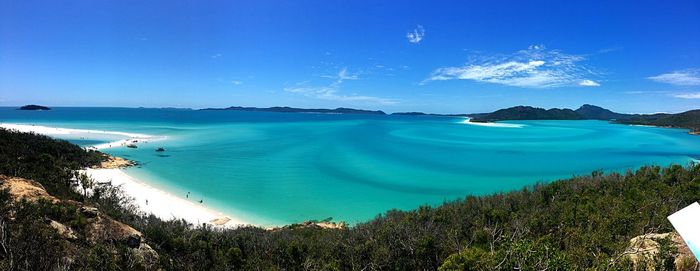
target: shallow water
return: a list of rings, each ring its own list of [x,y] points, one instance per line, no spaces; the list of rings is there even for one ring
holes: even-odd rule
[[[464,124],[462,118],[412,116],[339,115],[158,109],[91,108],[59,108],[49,111],[22,111],[0,107],[0,122],[32,124],[70,128],[119,131],[164,136],[168,139],[139,145],[139,149],[115,148],[103,151],[142,162],[142,167],[128,169],[127,173],[148,181],[152,185],[183,196],[191,191],[190,201],[204,200],[206,204],[260,225],[274,225],[331,217],[353,223],[364,221],[390,209],[411,209],[423,204],[435,205],[471,194],[481,194],[518,189],[531,184],[590,173],[594,170],[623,171],[647,164],[666,165],[673,163],[685,164],[700,156],[700,136],[687,135],[687,130],[618,125],[600,121],[514,121],[506,123],[518,125],[484,126]],[[68,139],[84,145],[96,144],[90,138]],[[155,152],[156,147],[165,147],[165,152]]]

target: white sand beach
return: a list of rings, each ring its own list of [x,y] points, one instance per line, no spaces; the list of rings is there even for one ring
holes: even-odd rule
[[[44,135],[51,136],[67,137],[79,139],[111,139],[117,137],[121,139],[88,147],[90,149],[96,150],[124,146],[128,144],[139,143],[139,142],[143,143],[151,141],[162,140],[166,137],[159,137],[145,134],[131,133],[112,131],[90,130],[80,129],[75,129],[41,126],[40,125],[22,124],[0,123],[0,128],[22,132],[31,132]]]
[[[122,188],[124,192],[134,199],[134,202],[141,211],[152,214],[164,220],[175,219],[183,219],[195,225],[205,223],[213,226],[222,227],[233,227],[250,224],[239,218],[216,211],[206,206],[206,202],[202,203],[185,199],[155,188],[127,174],[121,169],[87,169],[83,171],[98,183],[110,183],[114,186],[118,186]]]
[[[521,128],[525,126],[526,125],[520,124],[503,123],[495,122],[473,122],[469,121],[471,120],[470,118],[466,118],[465,120],[460,123],[471,125],[480,126],[490,127],[511,128]]]
[[[239,218],[216,211],[206,206],[206,202],[202,203],[187,200],[183,197],[179,197],[153,187],[127,174],[124,170],[116,168],[102,169],[89,169],[82,170],[97,182],[102,183],[110,183],[115,186],[120,186],[126,194],[133,198],[135,203],[142,212],[153,214],[162,219],[183,219],[192,224],[198,224],[207,223],[213,226],[222,227],[233,227],[250,224]],[[27,124],[20,124],[0,123],[0,128],[22,132],[31,132],[44,135],[74,138],[88,138],[92,139],[101,138],[124,138],[118,140],[89,147],[87,148],[96,150],[124,146],[128,144],[136,144],[165,139],[165,137],[159,137],[143,134],[108,131],[76,129],[61,128]]]

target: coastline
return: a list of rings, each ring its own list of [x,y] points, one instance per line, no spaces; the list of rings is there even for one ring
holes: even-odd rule
[[[489,122],[473,122],[472,123],[471,118],[467,117],[461,122],[459,123],[477,126],[491,127],[508,128],[522,128],[526,125],[520,124],[505,123]]]
[[[100,167],[92,168],[87,168],[81,171],[89,176],[97,183],[109,183],[114,186],[118,186],[122,188],[126,195],[134,199],[133,203],[138,207],[139,211],[156,216],[164,220],[177,219],[182,219],[194,225],[199,225],[203,223],[213,226],[226,228],[243,226],[252,224],[239,217],[229,215],[206,206],[206,203],[198,203],[151,186],[147,182],[129,175],[123,168],[133,166],[133,162],[122,158],[109,155],[109,161],[103,163]],[[22,132],[30,132],[50,136],[91,137],[97,135],[108,135],[126,137],[126,139],[121,139],[88,147],[85,149],[97,150],[123,146],[128,143],[146,142],[156,140],[162,140],[166,138],[142,134],[109,131],[74,129],[25,124],[0,123],[0,128]]]
[[[161,137],[143,134],[112,131],[97,130],[77,129],[52,127],[30,124],[0,123],[0,128],[22,132],[28,132],[50,136],[70,136],[83,139],[92,139],[102,137],[118,136],[126,138],[94,145],[86,148],[86,149],[97,150],[123,146],[132,143],[155,141],[167,139],[165,137]]]
[[[152,214],[164,220],[177,219],[182,219],[194,225],[200,225],[204,223],[212,226],[223,227],[236,227],[246,225],[252,225],[241,218],[222,213],[206,206],[206,203],[196,203],[149,185],[145,182],[130,175],[120,168],[89,168],[82,171],[98,183],[108,183],[116,187],[121,187],[126,194],[134,199],[134,203],[139,210],[147,214]]]

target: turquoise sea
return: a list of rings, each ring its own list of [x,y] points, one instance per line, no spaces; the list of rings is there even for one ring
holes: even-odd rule
[[[191,192],[190,200],[203,199],[207,205],[261,225],[276,225],[330,217],[337,221],[361,222],[391,209],[411,209],[424,204],[435,205],[471,194],[476,195],[520,189],[525,186],[588,173],[594,170],[623,172],[646,164],[665,165],[674,163],[685,164],[700,158],[700,136],[687,135],[687,130],[619,125],[601,121],[511,121],[522,127],[488,127],[463,124],[464,118],[413,116],[385,116],[183,110],[177,109],[77,108],[56,108],[50,111],[20,111],[13,108],[0,108],[0,122],[40,125],[69,128],[117,131],[166,136],[166,140],[140,145],[138,149],[122,148],[105,149],[104,152],[142,162],[142,166],[128,169],[129,174],[182,197]],[[106,139],[65,138],[83,146],[101,143]],[[167,151],[159,154],[153,150],[163,146]]]

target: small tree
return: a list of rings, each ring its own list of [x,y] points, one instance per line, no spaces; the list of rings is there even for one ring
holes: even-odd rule
[[[94,186],[94,180],[88,176],[84,173],[80,173],[77,175],[77,179],[81,186],[83,190],[83,194],[86,199],[87,197],[87,193],[88,189],[92,189]]]

